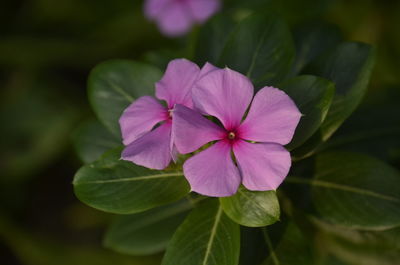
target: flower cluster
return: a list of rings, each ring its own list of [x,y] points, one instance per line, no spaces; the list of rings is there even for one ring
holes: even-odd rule
[[[293,101],[282,91],[273,87],[265,87],[259,90],[253,98],[254,90],[252,83],[247,77],[228,68],[220,69],[208,63],[201,70],[196,64],[184,59],[170,61],[164,76],[156,85],[156,97],[166,102],[166,106],[161,105],[154,97],[145,96],[138,99],[126,109],[120,119],[123,141],[126,146],[122,154],[122,159],[130,161],[142,166],[160,170],[166,168],[172,160],[176,160],[178,153],[185,154],[194,152],[204,146],[210,146],[187,159],[183,166],[184,174],[191,186],[192,191],[209,196],[221,197],[233,195],[241,183],[249,190],[275,190],[287,175],[291,165],[291,155],[283,146],[291,141],[296,127],[300,120],[301,114]]]

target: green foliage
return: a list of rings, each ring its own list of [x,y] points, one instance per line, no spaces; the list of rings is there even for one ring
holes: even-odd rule
[[[189,187],[187,182],[183,176],[182,172],[172,171],[166,172],[148,169],[120,159],[121,149],[117,149],[107,153],[98,160],[81,168],[76,174],[73,182],[76,196],[82,201],[95,208],[108,212],[124,214],[141,212],[155,207],[175,201],[185,196],[189,191]]]
[[[125,254],[136,255],[147,255],[156,253],[165,249],[174,232],[183,221],[188,212],[193,206],[188,200],[185,199],[180,201],[163,207],[155,208],[145,212],[136,214],[119,216],[110,227],[107,232],[104,239],[104,245],[109,248]]]
[[[233,220],[239,224],[250,227],[260,227],[272,224],[279,220],[280,211],[279,204],[275,191],[249,191],[242,187],[241,187],[235,195],[228,197],[220,198],[221,206],[226,214]]]
[[[162,263],[162,265],[237,265],[239,261],[240,237],[239,225],[230,220],[224,213],[217,200],[212,199],[202,203],[187,217],[182,225],[178,229],[174,235],[168,247]]]
[[[267,15],[253,15],[243,20],[231,34],[223,51],[220,59],[218,65],[222,67],[227,66],[246,75],[251,78],[256,87],[260,88],[264,86],[277,84],[287,75],[294,59],[295,53],[294,45],[288,27],[283,20],[272,15]]]
[[[132,103],[137,98],[141,96],[154,94],[154,85],[161,77],[161,71],[155,67],[142,63],[125,60],[112,60],[100,64],[93,69],[89,77],[88,84],[88,92],[91,105],[97,116],[104,126],[112,132],[116,136],[120,136],[120,130],[118,121],[124,109]]]
[[[290,79],[279,85],[279,88],[286,92],[294,101],[302,114],[303,114],[299,124],[296,129],[295,134],[291,142],[287,147],[293,149],[299,146],[309,138],[319,129],[327,114],[333,98],[335,89],[333,83],[323,78],[312,76],[299,76],[294,78]]]

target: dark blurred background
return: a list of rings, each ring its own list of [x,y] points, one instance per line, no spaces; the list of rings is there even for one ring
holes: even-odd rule
[[[160,61],[156,55],[185,54],[192,35],[178,39],[169,39],[162,36],[154,25],[146,21],[142,13],[142,0],[13,0],[2,1],[0,9],[0,178],[0,264],[9,265],[97,264],[159,264],[160,256],[135,258],[116,254],[101,247],[102,232],[112,216],[89,208],[78,201],[74,196],[71,183],[74,174],[81,164],[75,153],[71,134],[83,122],[94,118],[87,99],[86,90],[86,81],[89,71],[98,63],[108,59],[138,59],[155,63]],[[368,94],[363,104],[383,110],[374,115],[397,115],[380,107],[387,105],[397,106],[400,92],[400,1],[390,0],[281,0],[279,4],[281,13],[293,27],[303,22],[324,20],[338,25],[346,39],[373,43],[378,49],[377,62]],[[224,2],[224,8],[231,8],[241,12],[266,6],[271,1],[253,0],[247,1],[229,0]],[[378,156],[399,167],[399,148],[389,144]],[[337,133],[338,137],[352,132],[351,119]],[[357,129],[370,126],[372,121],[365,119],[355,121],[361,123]],[[363,106],[354,117],[363,115]],[[339,137],[335,144],[343,144]],[[362,141],[355,149],[362,146]]]

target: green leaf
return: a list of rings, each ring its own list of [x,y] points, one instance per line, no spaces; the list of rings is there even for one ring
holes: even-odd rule
[[[352,264],[386,265],[397,265],[400,258],[400,228],[398,227],[383,231],[366,231],[345,229],[342,227],[330,225],[322,222],[315,222],[320,229],[317,236],[320,243],[324,245],[324,249],[329,252]]]
[[[232,33],[224,49],[221,57],[219,61],[220,66],[227,66],[246,75],[251,78],[257,88],[268,85],[273,85],[281,81],[288,73],[294,59],[295,53],[294,47],[288,27],[283,20],[271,14],[265,15],[252,15],[242,21]]]
[[[293,32],[293,36],[296,49],[296,58],[292,68],[292,75],[296,75],[311,61],[321,54],[333,48],[338,45],[342,38],[340,30],[337,26],[321,21],[313,21],[302,25],[295,28]]]
[[[294,101],[303,115],[298,126],[297,127],[293,138],[291,142],[287,147],[290,149],[294,149],[302,144],[316,132],[324,120],[331,104],[334,94],[334,84],[331,82],[325,79],[313,76],[299,76],[286,81],[279,86],[279,88],[286,92]]]
[[[258,227],[270,225],[279,220],[280,212],[279,203],[275,191],[250,191],[242,187],[241,186],[235,195],[228,197],[220,198],[221,205],[225,213],[234,221],[239,224],[250,227]]]
[[[374,62],[374,51],[372,47],[366,44],[353,42],[345,42],[326,55],[319,58],[310,65],[305,71],[305,73],[315,74],[328,79],[335,83],[336,90],[332,105],[324,122],[321,127],[321,135],[323,141],[327,140],[340,126],[350,115],[356,108],[365,94],[370,77]]]
[[[133,255],[148,255],[157,253],[165,249],[174,232],[183,221],[188,212],[193,206],[188,200],[184,199],[176,203],[150,210],[142,213],[120,216],[112,225],[108,230],[104,239],[104,246],[121,253]]]
[[[315,209],[314,217],[315,216],[329,223],[335,224],[354,229],[380,230],[389,228],[400,225],[400,175],[398,171],[385,163],[371,157],[361,154],[346,152],[329,152],[317,156],[316,163],[315,175],[314,179],[309,179],[293,177],[286,178],[288,182],[311,185],[311,189],[312,203]]]
[[[190,213],[181,226],[177,230],[168,246],[163,260],[162,265],[237,265],[239,261],[240,239],[240,233],[239,226],[230,220],[224,213],[217,200],[212,199],[202,203]]]
[[[305,237],[299,227],[292,222],[290,222],[287,227],[279,243],[274,247],[271,241],[267,227],[264,229],[265,235],[265,239],[270,249],[270,254],[268,258],[261,265],[307,265],[314,264],[310,241],[309,239]]]
[[[126,60],[112,60],[101,63],[94,68],[90,74],[88,82],[88,89],[89,99],[93,109],[101,122],[116,136],[120,136],[120,129],[118,121],[124,109],[127,107],[137,98],[144,95],[152,95],[154,92],[154,84],[160,79],[162,74],[160,70],[152,66],[142,63]]]
[[[216,64],[226,43],[229,36],[235,25],[235,23],[229,15],[225,13],[222,13],[217,15],[211,19],[200,29],[198,39],[195,46],[195,60],[199,65],[203,65],[204,63],[209,62]]]
[[[165,171],[151,170],[120,159],[121,150],[117,149],[106,153],[98,160],[81,168],[76,174],[73,183],[76,196],[83,202],[90,206],[103,211],[121,214],[135,213],[140,212],[175,201],[185,196],[189,191],[189,186],[182,173],[175,171]]]
[[[103,125],[96,121],[90,121],[84,123],[74,131],[73,138],[75,149],[80,159],[85,163],[90,163],[98,159],[105,152],[109,150],[117,147],[122,144],[120,140],[109,132]]]

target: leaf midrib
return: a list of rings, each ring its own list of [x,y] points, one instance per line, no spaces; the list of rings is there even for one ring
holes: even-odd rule
[[[329,188],[355,193],[368,196],[377,198],[394,202],[400,204],[400,199],[390,196],[386,195],[376,192],[367,190],[360,188],[349,186],[344,185],[330,182],[312,179],[306,179],[298,177],[292,177],[294,176],[290,177],[287,177],[287,181],[289,182],[301,184],[306,184]]]
[[[176,172],[178,173],[158,174],[152,175],[142,176],[127,178],[114,179],[104,180],[97,180],[81,182],[78,181],[73,184],[79,185],[82,184],[96,184],[113,183],[124,182],[135,181],[146,180],[162,178],[174,177],[183,176],[183,173],[181,172]]]
[[[209,240],[207,244],[206,251],[204,257],[204,259],[202,265],[207,265],[208,260],[210,256],[211,251],[216,234],[218,226],[219,223],[222,215],[222,208],[223,207],[219,206],[215,219],[211,232]]]

